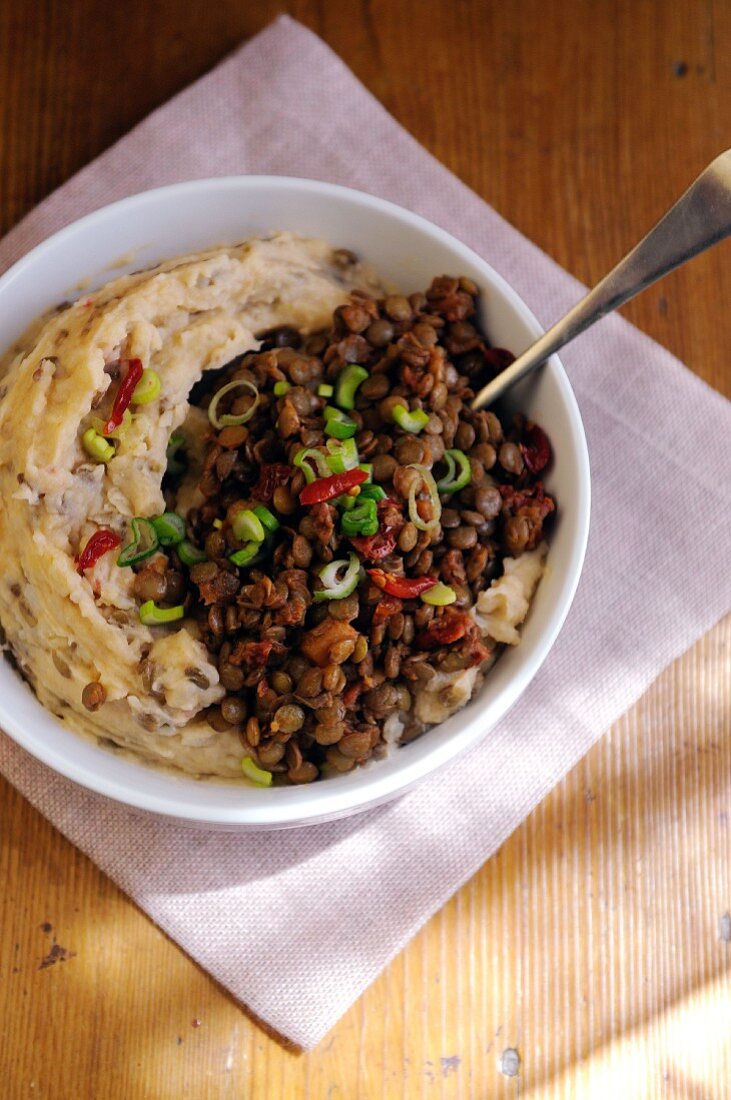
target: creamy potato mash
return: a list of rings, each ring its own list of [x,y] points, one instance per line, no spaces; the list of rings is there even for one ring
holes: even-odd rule
[[[4,365],[0,405],[0,533],[6,561],[0,586],[0,617],[12,655],[44,705],[81,731],[105,738],[190,772],[240,776],[241,745],[236,732],[215,732],[197,715],[224,694],[206,650],[187,624],[166,633],[141,624],[131,590],[133,571],[116,567],[114,554],[107,555],[81,577],[74,560],[92,533],[103,525],[125,536],[130,517],[164,511],[161,489],[169,437],[181,424],[188,439],[199,437],[208,424],[204,414],[188,405],[188,394],[203,372],[216,369],[259,344],[254,334],[286,322],[307,333],[325,327],[354,284],[378,289],[366,269],[336,265],[331,244],[282,234],[167,262],[152,270],[121,277],[48,318],[27,347],[16,349]],[[94,464],[81,446],[81,430],[112,381],[106,365],[133,356],[154,369],[162,380],[163,398],[152,407],[141,406],[108,465]],[[104,684],[107,703],[92,714],[81,703],[82,688],[95,680]]]

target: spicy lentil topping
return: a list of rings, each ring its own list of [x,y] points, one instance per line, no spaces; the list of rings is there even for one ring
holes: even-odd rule
[[[263,334],[261,348],[234,361],[194,397],[210,420],[198,483],[200,504],[190,510],[175,542],[139,563],[134,592],[164,620],[172,604],[196,624],[227,694],[206,716],[213,729],[239,731],[247,776],[261,785],[310,782],[329,772],[344,772],[384,753],[394,730],[403,743],[424,732],[430,715],[415,702],[435,676],[489,668],[498,642],[483,633],[471,611],[492,580],[501,575],[503,559],[536,550],[555,505],[539,478],[550,460],[550,445],[542,428],[519,417],[505,427],[493,412],[471,412],[472,392],[511,360],[508,353],[490,347],[475,323],[477,290],[470,280],[441,277],[422,293],[377,298],[358,293],[335,312],[331,329],[305,338],[288,325]],[[152,521],[158,526],[174,515],[181,471],[166,480],[169,513]]]

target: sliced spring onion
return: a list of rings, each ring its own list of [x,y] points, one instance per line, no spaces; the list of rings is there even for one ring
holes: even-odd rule
[[[307,483],[310,484],[315,481],[317,477],[328,477],[332,472],[327,457],[319,450],[315,448],[302,448],[293,458],[293,464],[302,470],[305,475]],[[314,462],[318,472],[314,471],[309,461],[311,458]]]
[[[252,509],[253,513],[257,516],[265,530],[270,533],[276,532],[280,528],[280,523],[276,516],[264,505],[257,505]]]
[[[340,408],[349,410],[355,408],[355,398],[357,389],[368,376],[368,371],[363,367],[357,364],[347,364],[337,378],[335,401]]]
[[[212,522],[213,527],[217,530],[221,530],[223,526],[223,520],[219,518],[215,518]]]
[[[115,456],[115,449],[95,428],[91,427],[82,434],[82,445],[87,454],[97,462],[102,463],[107,463]]]
[[[209,420],[213,427],[219,430],[224,427],[244,424],[253,416],[260,402],[261,396],[256,385],[247,379],[237,379],[222,387],[213,397],[209,405],[208,412]],[[243,413],[239,415],[223,414],[219,417],[217,413],[218,404],[223,397],[237,389],[248,389],[254,396],[254,400],[251,406]]]
[[[351,421],[329,420],[325,426],[325,434],[340,440],[345,440],[353,437],[357,429],[355,423]]]
[[[176,548],[179,559],[184,565],[191,566],[208,560],[205,552],[197,547],[188,540],[183,540]]]
[[[361,488],[360,495],[362,499],[370,499],[376,501],[386,499],[387,494],[382,487],[376,484],[371,484],[365,483]]]
[[[232,521],[232,530],[237,539],[243,542],[254,542],[258,544],[263,543],[265,536],[265,529],[260,519],[252,509],[245,509],[236,513]]]
[[[153,600],[148,600],[139,607],[139,618],[142,623],[149,626],[170,623],[184,618],[184,608],[182,604],[167,608],[159,608]]]
[[[426,604],[439,607],[444,606],[448,606],[456,601],[457,595],[454,589],[439,580],[434,586],[421,593],[420,598]]]
[[[449,449],[444,452],[443,460],[447,466],[447,474],[437,482],[437,487],[440,493],[451,493],[461,490],[470,484],[472,476],[470,460],[464,452],[458,449]]]
[[[237,566],[248,566],[254,563],[259,557],[262,546],[262,542],[253,540],[246,543],[243,548],[229,555],[229,560]]]
[[[241,765],[242,771],[245,777],[251,781],[254,785],[264,788],[272,785],[272,773],[260,768],[249,756],[242,758]]]
[[[332,397],[334,392],[334,387],[327,383],[322,383],[318,385],[317,392],[318,396],[326,399]]]
[[[338,497],[334,502],[337,506],[343,510],[350,511],[356,506],[357,498],[349,493],[345,493]]]
[[[351,438],[340,440],[329,438],[326,443],[329,456],[325,459],[332,473],[342,473],[357,466],[359,457],[355,440]]]
[[[325,426],[324,430],[326,435],[332,436],[339,440],[346,440],[355,435],[357,428],[355,421],[344,412],[331,406],[326,406],[324,410]]]
[[[185,539],[186,527],[184,519],[176,512],[166,512],[161,515],[152,519],[152,524],[157,534],[160,544],[164,546],[173,546],[179,544]]]
[[[178,476],[185,472],[186,464],[176,453],[185,447],[186,443],[185,437],[179,433],[174,433],[170,438],[168,442],[166,451],[167,465],[167,473],[172,476]]]
[[[429,414],[422,409],[417,409],[413,411],[409,411],[405,406],[397,405],[392,410],[392,416],[395,423],[404,430],[413,434],[419,434],[429,421]]]
[[[150,368],[144,369],[144,371],[131,396],[131,403],[138,405],[144,405],[150,403],[159,397],[161,390],[161,380],[157,372]]]
[[[153,524],[149,519],[142,517],[133,517],[130,524],[131,528],[131,541],[123,547],[117,559],[117,565],[121,567],[134,565],[151,555],[159,547],[159,539],[158,534]]]
[[[278,397],[286,395],[291,388],[291,384],[285,380],[281,380],[276,382],[275,383],[273,389],[274,395]]]
[[[372,478],[373,464],[371,463],[362,463],[357,467],[363,471],[367,474],[367,479],[364,484],[372,483],[373,477]]]
[[[442,508],[438,490],[432,474],[425,466],[418,464],[410,464],[408,468],[416,470],[427,488],[432,508],[432,518],[428,521],[424,521],[419,514],[416,499],[420,484],[418,478],[414,480],[409,488],[408,499],[409,518],[420,531],[431,531],[440,523]]]
[[[371,499],[363,499],[359,497],[355,507],[344,512],[341,518],[341,527],[344,534],[349,537],[354,536],[373,536],[378,530],[379,524],[376,501]]]
[[[343,559],[334,561],[324,566],[318,573],[324,589],[314,592],[314,601],[319,602],[333,599],[337,600],[345,598],[351,594],[357,586],[359,580],[360,562],[356,554],[352,551],[347,560]]]

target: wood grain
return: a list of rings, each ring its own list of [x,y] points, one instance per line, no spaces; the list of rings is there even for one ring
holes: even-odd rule
[[[0,783],[0,1092],[3,1097],[243,1098],[518,1097],[649,1097],[722,1099],[730,1094],[731,1062],[729,963],[731,950],[731,622],[725,622],[676,662],[379,978],[315,1052],[305,1055],[286,1049],[251,1020],[87,861],[6,784]],[[0,228],[7,229],[56,185],[284,9],[322,35],[411,133],[521,230],[585,282],[598,279],[726,143],[731,100],[731,6],[721,0],[595,0],[554,0],[337,3],[333,0],[190,5],[167,0],[109,5],[89,0],[0,3]],[[731,396],[731,269],[728,246],[720,246],[629,304],[626,314],[718,389]],[[508,1077],[500,1057],[510,1048],[520,1055],[519,1073]]]

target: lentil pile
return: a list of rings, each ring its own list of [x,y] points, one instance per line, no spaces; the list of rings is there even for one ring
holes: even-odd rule
[[[356,292],[334,315],[331,330],[306,337],[290,327],[264,333],[260,350],[244,356],[198,386],[190,399],[207,411],[211,425],[198,482],[202,503],[183,519],[175,510],[181,481],[188,477],[185,439],[172,437],[164,489],[169,510],[149,532],[137,528],[125,562],[136,570],[134,586],[143,622],[194,620],[228,694],[206,717],[213,730],[237,729],[241,738],[244,773],[256,783],[309,783],[330,772],[345,772],[387,751],[389,718],[398,715],[401,742],[417,737],[426,728],[412,713],[415,694],[437,673],[489,665],[496,654],[468,611],[502,569],[502,559],[536,548],[555,505],[539,478],[551,458],[545,432],[520,416],[507,426],[493,411],[473,412],[468,405],[475,391],[512,361],[511,353],[491,346],[476,324],[477,289],[470,279],[441,276],[423,293],[376,299]]]

